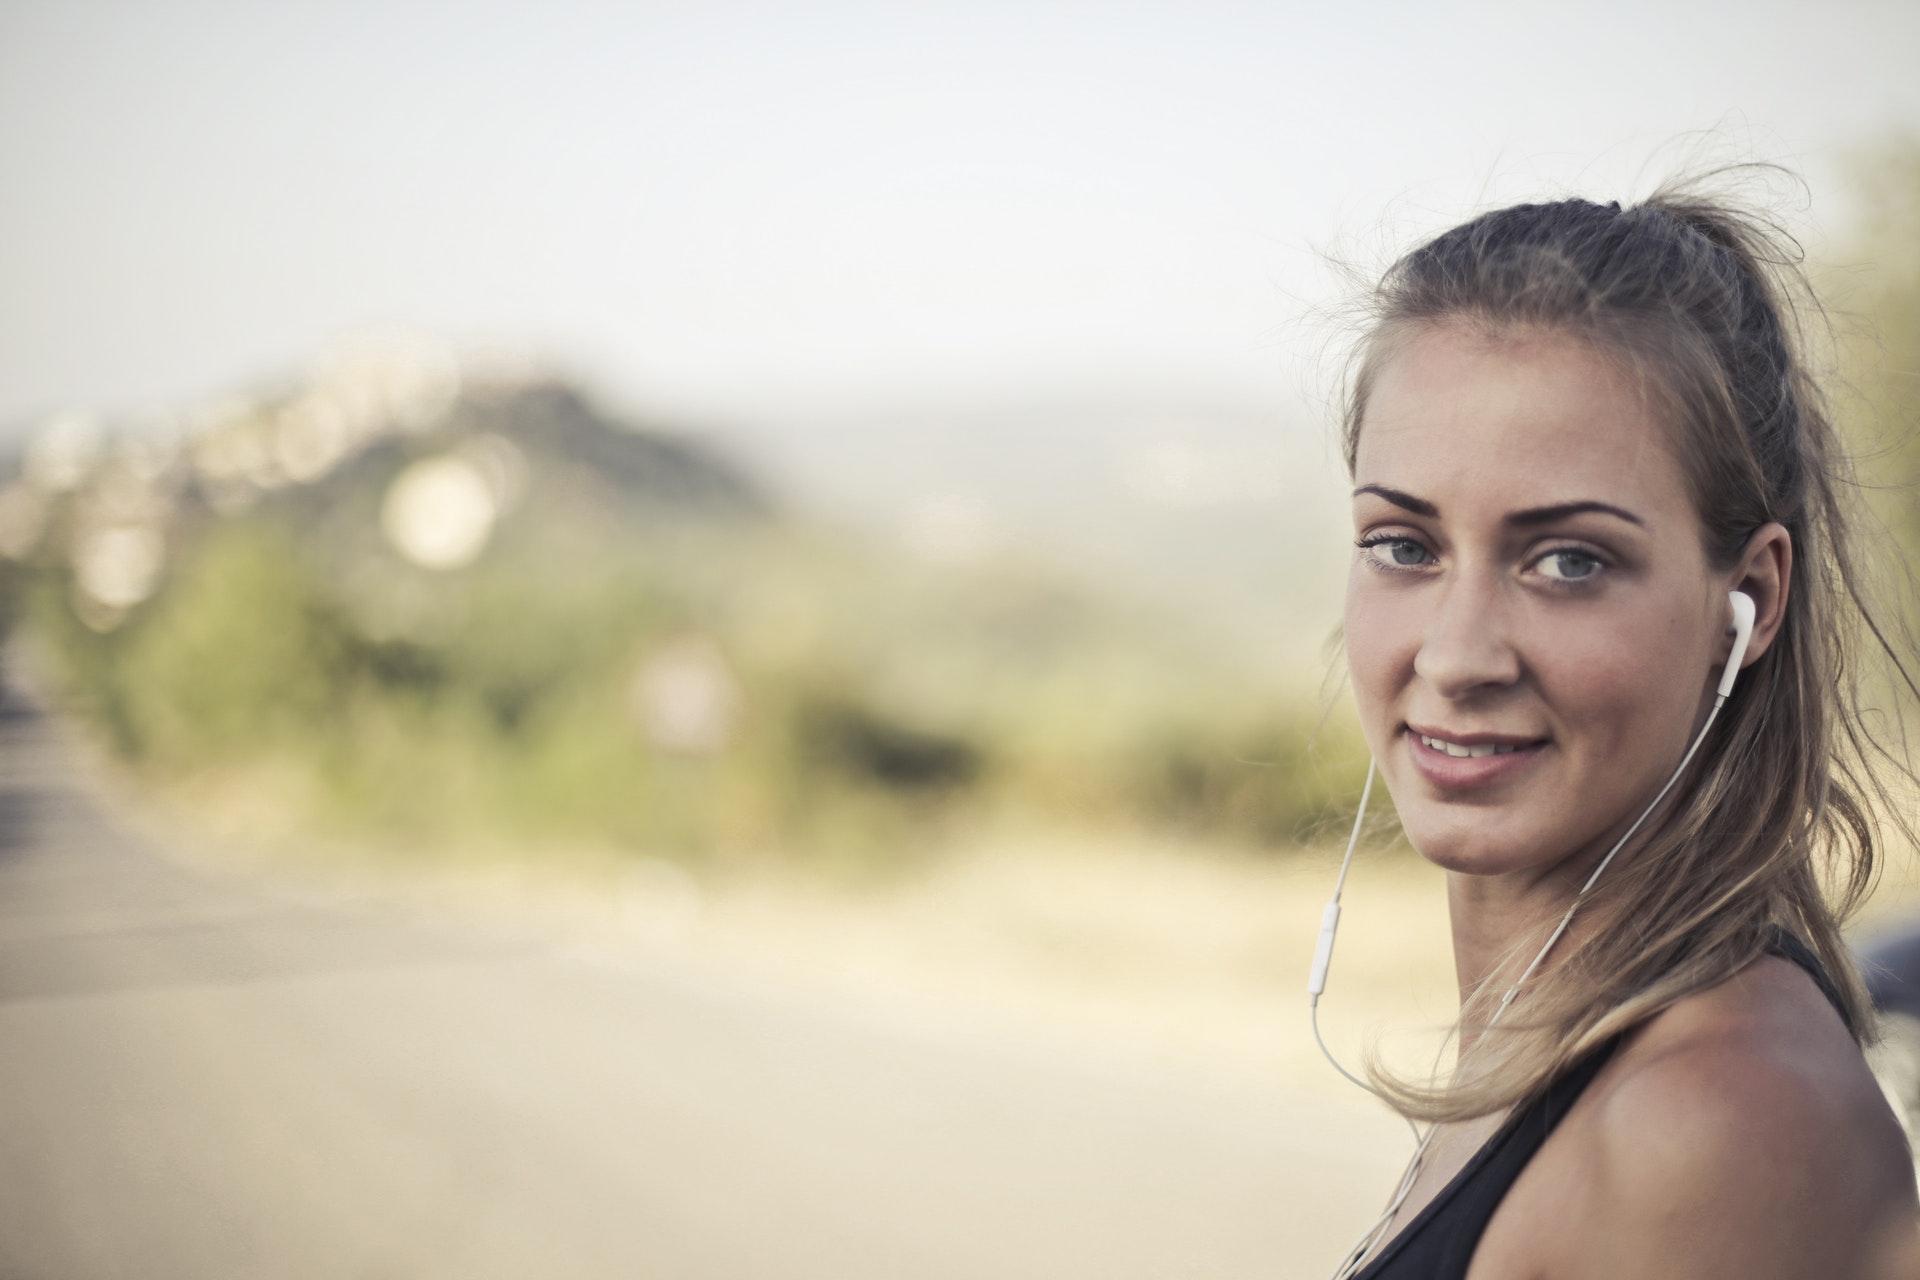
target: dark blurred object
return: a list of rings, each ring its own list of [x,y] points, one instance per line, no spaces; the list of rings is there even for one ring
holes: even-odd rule
[[[1858,950],[1866,985],[1876,1007],[1884,1013],[1897,1013],[1920,1020],[1920,924],[1912,924],[1899,931],[1881,936]]]
[[[1902,928],[1879,936],[1856,950],[1863,976],[1876,1008],[1883,1014],[1878,1042],[1867,1047],[1868,1061],[1889,1100],[1899,1114],[1910,1138],[1920,1133],[1920,922],[1911,922]],[[1920,1143],[1915,1143],[1916,1177],[1920,1177]],[[1887,1270],[1884,1274],[1920,1274],[1912,1271]]]

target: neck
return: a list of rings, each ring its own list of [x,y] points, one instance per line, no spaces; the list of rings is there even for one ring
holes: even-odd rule
[[[1477,991],[1481,993],[1480,1018],[1484,1020],[1507,990],[1514,985],[1562,920],[1597,860],[1597,855],[1569,859],[1548,871],[1488,876],[1449,872],[1448,901],[1457,981],[1462,1010]],[[1585,923],[1577,912],[1567,931],[1536,972],[1536,976],[1553,966],[1556,954],[1575,944]],[[1459,1047],[1463,1055],[1477,1038],[1472,1026],[1463,1024]]]

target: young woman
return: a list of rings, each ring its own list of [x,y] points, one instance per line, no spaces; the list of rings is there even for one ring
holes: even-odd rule
[[[1430,1123],[1414,1167],[1340,1275],[1496,1280],[1837,1278],[1908,1274],[1917,1227],[1914,1164],[1906,1137],[1862,1058],[1873,1015],[1837,925],[1871,882],[1887,753],[1878,751],[1854,694],[1854,635],[1867,618],[1850,539],[1842,452],[1803,353],[1792,301],[1801,282],[1779,234],[1723,203],[1673,187],[1632,208],[1569,200],[1490,212],[1415,249],[1387,272],[1356,364],[1343,432],[1356,540],[1343,628],[1352,686],[1374,760],[1413,847],[1445,870],[1461,1007],[1454,1074],[1424,1085],[1370,1067],[1372,1087],[1408,1118]],[[1751,627],[1732,693],[1714,714],[1715,696],[1735,644],[1730,592],[1752,601]]]

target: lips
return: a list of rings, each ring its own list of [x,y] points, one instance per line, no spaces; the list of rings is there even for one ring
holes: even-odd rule
[[[1471,732],[1444,727],[1419,724],[1408,722],[1404,727],[1417,735],[1438,739],[1445,742],[1469,747],[1478,746],[1515,747],[1538,745],[1547,741],[1546,737],[1479,731]]]
[[[1422,776],[1438,788],[1451,791],[1474,790],[1505,782],[1534,767],[1550,745],[1550,739],[1483,732],[1470,733],[1409,724],[1403,731],[1413,763]]]

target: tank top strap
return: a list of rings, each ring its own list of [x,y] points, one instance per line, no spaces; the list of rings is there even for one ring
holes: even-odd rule
[[[1794,932],[1779,924],[1771,924],[1769,928],[1767,951],[1787,958],[1804,970],[1840,1015],[1843,1021],[1849,1021],[1846,1006],[1835,983],[1810,947]]]
[[[1408,1280],[1464,1276],[1479,1239],[1507,1190],[1626,1037],[1624,1033],[1607,1040],[1550,1083],[1539,1095],[1513,1113],[1421,1211],[1355,1276],[1353,1280]]]

